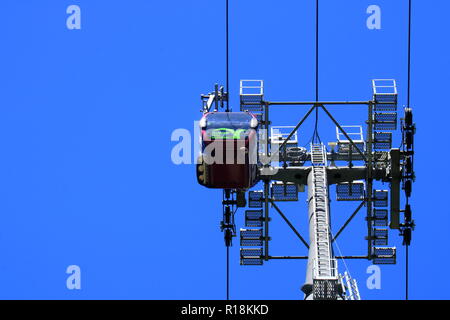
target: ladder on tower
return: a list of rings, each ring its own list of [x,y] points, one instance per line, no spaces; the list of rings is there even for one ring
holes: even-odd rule
[[[313,168],[314,174],[314,199],[316,230],[316,238],[317,252],[316,263],[317,261],[316,269],[318,277],[327,277],[334,276],[333,272],[335,268],[332,261],[329,229],[328,204],[326,200],[328,196],[327,194],[326,175],[326,169],[323,167]]]
[[[327,166],[327,158],[326,149],[323,143],[317,144],[319,143],[312,143],[310,144],[311,162],[313,166]]]
[[[329,213],[327,174],[325,166],[326,158],[324,155],[324,148],[322,144],[319,148],[312,148],[312,157],[321,154],[322,159],[314,158],[313,164],[319,165],[312,168],[313,195],[311,201],[313,201],[314,221],[315,250],[313,280],[313,292],[314,300],[335,300],[337,297],[338,284],[337,263],[333,256],[331,245]]]

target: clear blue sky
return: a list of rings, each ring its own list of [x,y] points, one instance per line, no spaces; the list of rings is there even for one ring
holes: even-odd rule
[[[200,94],[209,92],[216,81],[224,84],[224,0],[171,1],[3,0],[0,4],[0,30],[2,41],[0,66],[0,298],[55,299],[223,299],[225,295],[225,251],[219,226],[221,193],[197,186],[193,165],[173,165],[169,154],[175,143],[169,140],[175,128],[193,129],[193,121],[199,119]],[[448,89],[448,1],[422,1],[414,0],[412,59],[412,103],[418,128],[416,166],[417,182],[414,186],[413,213],[417,225],[411,250],[411,299],[448,299],[448,277],[439,275],[450,261],[447,242],[450,223],[449,210],[446,204],[449,176],[446,166],[449,110],[446,104]],[[372,78],[394,78],[398,80],[400,105],[406,102],[407,0],[321,0],[320,53],[320,97],[324,100],[370,100]],[[238,109],[238,79],[265,79],[267,100],[311,100],[314,96],[314,1],[230,0],[230,79],[233,108]],[[239,267],[239,248],[237,240],[231,252],[231,297],[235,299],[302,299],[300,289],[305,277],[305,261],[270,261],[263,267]],[[346,262],[352,274],[359,280],[362,297],[366,299],[400,299],[404,297],[404,250],[396,233],[390,232],[390,244],[399,246],[398,265],[382,267],[382,290],[368,290],[365,285],[368,262]],[[273,255],[302,255],[307,252],[275,213],[271,225]],[[364,254],[364,215],[359,215],[338,241],[342,254]],[[300,203],[279,205],[306,237],[306,204]],[[274,123],[294,126],[305,109],[289,107],[273,113]],[[333,112],[342,124],[363,124],[365,113],[357,107]],[[375,3],[382,8],[382,30],[368,30],[366,26],[366,7]],[[82,290],[66,290],[66,267],[73,264],[81,266]],[[82,30],[66,29],[66,8],[72,4],[80,5],[82,12]],[[337,204],[334,200],[332,212],[335,231],[358,204]],[[325,141],[334,140],[334,127],[323,119],[319,132]],[[301,133],[301,139],[308,140],[312,134],[310,121]],[[242,210],[237,217],[238,229],[243,223]]]

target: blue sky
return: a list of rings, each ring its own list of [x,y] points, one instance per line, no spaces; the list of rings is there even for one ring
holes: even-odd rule
[[[193,130],[193,121],[201,118],[199,94],[209,92],[216,82],[225,83],[224,0],[159,1],[3,0],[0,5],[0,26],[3,48],[0,54],[0,128],[2,156],[0,162],[0,299],[223,299],[225,295],[225,250],[219,224],[221,218],[220,191],[204,189],[196,183],[194,165],[173,165],[170,156],[174,143],[170,139],[172,131],[178,128]],[[448,26],[445,20],[450,4],[442,1],[414,1],[412,57],[412,104],[418,129],[416,144],[416,165],[417,181],[414,187],[413,214],[417,224],[410,256],[410,297],[414,299],[449,299],[445,276],[437,281],[433,276],[450,262],[447,242],[450,219],[446,203],[448,184],[446,165],[449,110],[445,104],[448,82]],[[394,78],[398,80],[400,106],[406,103],[407,0],[351,0],[343,1],[321,0],[320,49],[320,99],[325,100],[367,100],[371,98],[371,78]],[[312,100],[314,96],[314,1],[247,1],[230,1],[230,87],[232,107],[237,111],[239,79],[264,79],[267,100]],[[235,299],[302,299],[300,289],[305,277],[305,261],[270,261],[262,267],[240,267],[238,241],[231,250],[231,297]],[[398,265],[382,267],[382,290],[367,290],[366,285],[368,261],[347,261],[350,272],[359,282],[362,297],[366,299],[402,299],[404,295],[404,250],[396,232],[390,232],[390,244],[398,246]],[[274,211],[271,225],[272,253],[278,255],[304,255],[306,251]],[[364,254],[364,215],[359,215],[340,238],[339,246],[343,254]],[[295,204],[280,204],[281,208],[306,237],[306,205],[301,201]],[[271,116],[275,124],[295,125],[305,111],[300,107],[282,107]],[[365,112],[357,107],[342,110],[330,109],[342,124],[363,124]],[[82,14],[82,30],[67,30],[66,7],[79,4]],[[366,8],[372,4],[380,5],[382,12],[382,30],[368,30]],[[332,210],[335,231],[358,204],[337,204],[334,200]],[[70,265],[80,265],[82,290],[66,289],[66,268]],[[319,130],[322,140],[334,141],[334,128],[322,115]],[[307,122],[299,138],[307,141],[311,135],[312,122]],[[242,210],[237,217],[238,229],[243,223]]]

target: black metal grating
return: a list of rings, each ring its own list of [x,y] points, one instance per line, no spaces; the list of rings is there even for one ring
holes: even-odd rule
[[[263,238],[262,233],[263,233],[262,229],[241,229],[240,232],[240,245],[243,246],[262,246],[263,244]]]
[[[373,263],[376,264],[395,264],[396,262],[396,248],[394,247],[374,247],[373,250]]]
[[[381,121],[396,122],[397,118],[397,112],[386,112],[382,113],[377,112],[373,115],[375,115],[375,121]]]
[[[381,102],[396,103],[397,101],[397,94],[394,92],[387,92],[385,91],[389,89],[383,89],[384,92],[380,92],[377,90],[378,93],[376,93],[374,94],[374,98],[376,102]]]
[[[365,195],[365,186],[364,182],[360,181],[356,181],[352,183],[344,183],[336,184],[336,187],[337,201],[352,201],[363,200]]]
[[[261,239],[257,239],[241,238],[240,243],[240,245],[246,247],[251,246],[249,247],[254,246],[258,247],[259,246],[263,246],[263,240]]]
[[[240,265],[248,265],[252,266],[259,265],[263,265],[263,259],[259,258],[241,258],[240,261]]]
[[[241,237],[244,238],[261,238],[262,236],[262,229],[241,229],[240,232]]]
[[[379,94],[374,94],[374,96],[375,102],[380,103],[397,104],[397,94],[393,93],[389,94],[390,93],[377,93]]]
[[[378,122],[374,124],[374,130],[396,130],[397,128],[397,123],[395,122]]]
[[[383,150],[388,150],[392,148],[392,143],[391,141],[388,141],[384,142],[373,142],[375,143],[373,145],[374,149]]]
[[[397,126],[397,112],[387,112],[383,113],[375,112],[374,115],[374,130],[396,130]]]
[[[388,205],[388,191],[386,190],[374,190],[373,195],[373,201],[374,207],[387,207]]]
[[[251,111],[249,110],[258,111],[263,111],[264,107],[262,104],[258,103],[258,101],[254,102],[255,101],[249,101],[247,102],[243,101],[243,103],[241,106],[242,108]]]
[[[392,133],[390,132],[375,132],[373,137],[374,147],[376,149],[391,149],[392,145]]]
[[[263,211],[262,209],[260,210],[246,210],[245,213],[245,226],[248,227],[262,227],[263,225]]]
[[[395,111],[397,110],[397,106],[396,102],[395,104],[388,103],[391,101],[383,101],[379,100],[379,102],[385,102],[383,103],[378,103],[374,105],[374,111],[377,112],[391,111]]]
[[[252,113],[262,113],[264,110],[262,105],[256,104],[244,104],[242,105],[241,106],[241,111],[248,111]]]
[[[249,191],[249,202],[248,206],[251,208],[262,208],[263,204],[263,191]]]
[[[273,183],[271,189],[271,198],[276,201],[298,201],[298,188],[297,184],[283,184]]]
[[[249,258],[257,257],[261,257],[263,254],[263,249],[261,248],[241,248],[240,250],[240,254],[241,258],[246,258],[251,257]]]
[[[385,141],[392,140],[392,133],[390,132],[375,132],[374,135],[374,141]]]
[[[383,246],[387,245],[388,241],[388,230],[386,229],[380,229],[374,228],[373,231],[373,235],[374,239],[373,240],[373,244],[376,246]]]
[[[388,210],[386,209],[373,209],[373,217],[372,222],[373,220],[373,226],[387,226],[388,224]]]
[[[240,103],[241,101],[240,110],[243,111],[249,111],[253,113],[253,112],[262,113],[264,112],[264,108],[263,99],[262,95],[255,94],[253,95],[245,95],[245,94],[240,96]],[[255,115],[258,119],[258,115],[255,114]]]
[[[263,106],[263,96],[259,94],[242,94],[244,95],[240,95],[240,100],[242,104],[250,104]]]

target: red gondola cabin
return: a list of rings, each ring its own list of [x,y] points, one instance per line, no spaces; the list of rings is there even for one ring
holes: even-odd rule
[[[199,183],[209,188],[234,189],[247,189],[253,186],[257,180],[257,131],[258,122],[255,116],[247,112],[210,112],[203,115],[200,121],[201,137],[201,154],[199,157],[197,165],[197,178]]]

